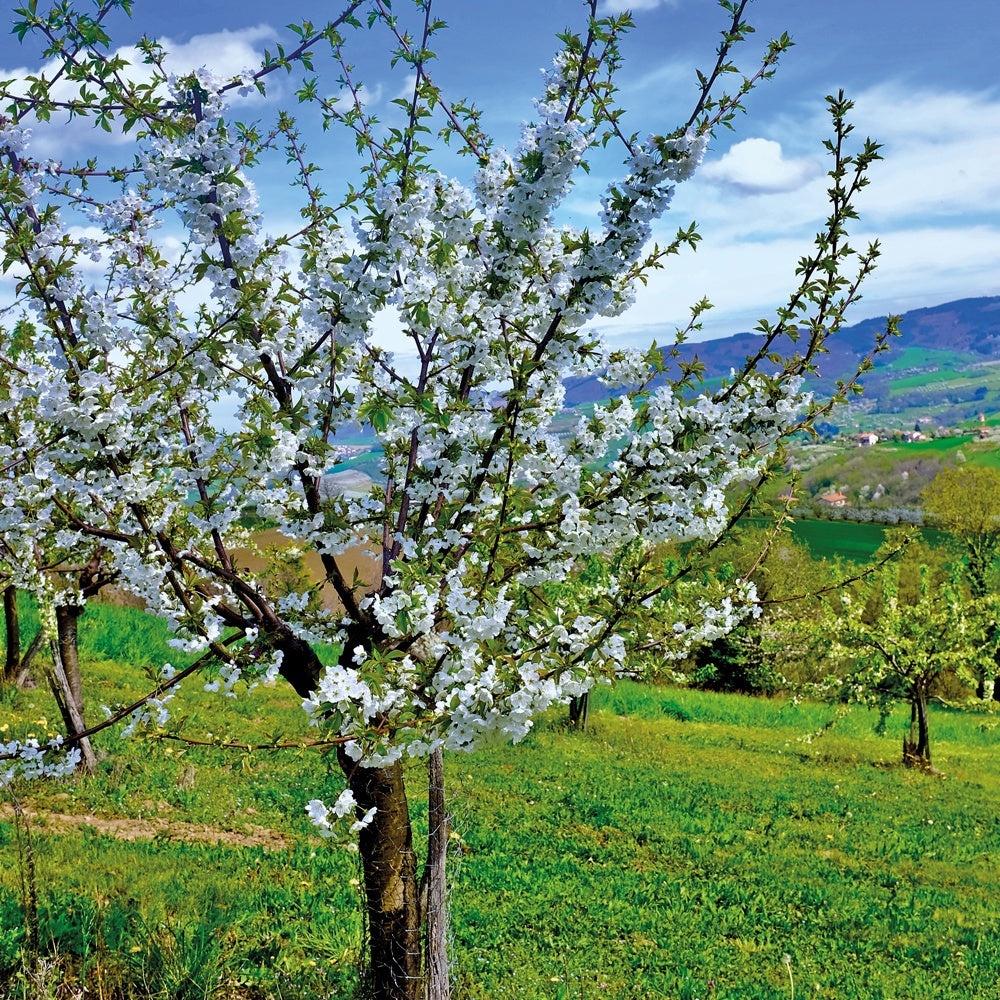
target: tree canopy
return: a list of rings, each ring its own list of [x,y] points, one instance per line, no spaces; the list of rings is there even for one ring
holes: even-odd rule
[[[937,524],[952,533],[967,555],[970,586],[977,597],[983,596],[989,591],[988,574],[1000,548],[1000,469],[985,466],[964,465],[942,470],[923,493],[923,505],[926,512]]]
[[[0,247],[19,294],[0,351],[0,393],[5,403],[0,448],[0,521],[13,577],[51,609],[61,597],[51,573],[22,574],[43,538],[78,556],[99,545],[109,573],[171,626],[179,646],[202,657],[184,672],[165,664],[162,684],[134,714],[130,726],[161,726],[174,685],[212,664],[225,691],[282,675],[338,755],[347,787],[335,805],[309,804],[316,825],[353,815],[365,866],[376,995],[411,996],[419,970],[419,906],[401,761],[525,736],[539,712],[627,669],[630,647],[650,642],[648,607],[659,601],[655,638],[664,651],[729,630],[753,604],[753,590],[742,578],[701,600],[675,601],[663,578],[611,576],[566,606],[546,600],[544,589],[571,579],[582,559],[679,540],[711,546],[741,514],[779,459],[781,441],[825,411],[802,388],[878,256],[877,245],[856,252],[846,233],[879,147],[869,140],[853,146],[844,95],[830,97],[829,215],[797,271],[797,287],[772,321],[761,321],[759,348],[720,387],[701,386],[696,365],[672,364],[707,302],[665,348],[623,349],[604,342],[598,320],[625,311],[645,277],[699,237],[692,225],[661,246],[650,242],[653,225],[700,163],[715,128],[731,126],[754,84],[771,74],[789,39],[773,40],[750,72],[738,72],[730,52],[750,34],[743,3],[727,2],[724,40],[685,121],[645,123],[649,133],[626,132],[615,85],[628,14],[601,17],[593,0],[579,29],[564,33],[517,148],[504,150],[490,139],[474,106],[443,93],[433,81],[431,39],[442,27],[427,1],[396,11],[380,0],[354,0],[327,26],[297,25],[300,43],[227,80],[204,69],[175,79],[157,41],[140,42],[141,67],[112,52],[104,22],[127,0],[100,0],[94,9],[25,7],[15,31],[40,43],[57,69],[3,85],[0,139]],[[230,101],[242,91],[264,91],[277,70],[302,74],[298,98],[358,153],[356,174],[328,191],[291,115],[281,111],[269,128],[240,120]],[[247,514],[276,527],[292,546],[317,552],[339,607],[331,611],[309,591],[276,593],[235,554],[248,545]],[[409,67],[413,76],[398,119],[380,124],[367,109],[346,54],[355,31],[381,32],[390,60]],[[68,118],[85,118],[118,137],[101,155],[71,164],[33,153],[37,136]],[[622,165],[587,227],[567,224],[562,209],[591,153],[618,148]],[[257,208],[253,172],[277,158],[301,194],[301,220],[277,232]],[[381,452],[377,478],[368,489],[329,496],[322,479],[343,462],[342,443],[363,426]],[[600,376],[610,397],[557,429],[568,377]],[[338,101],[325,98],[311,71],[321,49],[339,66]],[[367,582],[348,569],[347,554],[361,546],[373,552],[378,578]],[[467,172],[455,177],[436,166],[443,143],[466,152]],[[388,319],[417,359],[395,357],[378,331]],[[6,756],[41,756],[40,748],[9,745]]]

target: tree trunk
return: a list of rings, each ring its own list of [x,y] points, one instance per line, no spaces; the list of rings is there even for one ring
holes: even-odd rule
[[[931,762],[929,739],[928,710],[926,691],[916,687],[911,694],[911,719],[909,735],[904,741],[903,753],[904,757],[904,763],[916,764],[922,766],[929,766]]]
[[[83,606],[60,606],[56,608],[57,635],[60,655],[73,702],[81,721],[81,732],[84,715],[84,710],[78,640],[78,621],[84,610]]]
[[[53,662],[52,670],[47,671],[49,684],[60,711],[68,736],[75,736],[85,731],[86,727],[82,712],[82,702],[74,691],[64,666],[60,641],[50,643]],[[88,737],[83,737],[75,741],[81,752],[81,769],[91,774],[96,768],[97,761]]]
[[[926,692],[920,689],[917,700],[918,731],[917,754],[923,762],[929,765],[931,761],[929,738],[928,713],[928,706]]]
[[[374,806],[376,810],[371,822],[359,832],[358,841],[364,876],[368,966],[364,974],[364,995],[372,1000],[421,1000],[423,992],[422,957],[422,933],[417,866],[402,766],[399,762],[387,768],[365,768],[339,749],[337,759],[357,802],[358,819]],[[283,652],[281,674],[301,696],[308,696],[317,686],[323,667],[311,645],[282,630],[273,635],[274,646]],[[346,648],[371,639],[361,632],[344,643]]]
[[[1000,628],[995,623],[990,630],[988,638],[994,649],[993,657],[995,666],[993,679],[988,679],[989,670],[984,670],[978,686],[977,696],[982,699],[1000,701],[1000,641]]]
[[[14,680],[15,687],[21,688],[25,686],[30,672],[30,666],[35,656],[42,645],[45,637],[43,629],[40,626],[37,632],[20,662],[20,668]]]
[[[571,698],[569,705],[569,719],[571,723],[581,729],[585,729],[588,720],[589,710],[589,690],[580,696]]]
[[[412,834],[401,763],[385,768],[362,768],[341,750],[338,759],[358,803],[359,817],[374,806],[376,811],[372,820],[359,834],[359,845],[364,874],[368,933],[369,966],[365,974],[366,995],[373,1000],[420,1000],[423,981],[421,970],[421,929],[416,859],[412,845]]]
[[[12,585],[4,588],[4,612],[6,632],[6,645],[4,667],[0,677],[0,684],[14,684],[20,672],[20,635],[16,588]]]
[[[427,863],[425,871],[426,893],[424,908],[426,928],[425,962],[427,982],[426,1000],[450,1000],[447,951],[447,915],[446,862],[449,836],[450,818],[447,814],[444,782],[443,751],[439,747],[431,755],[428,766],[428,836]]]

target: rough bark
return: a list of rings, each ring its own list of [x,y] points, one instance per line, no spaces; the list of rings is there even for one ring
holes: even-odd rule
[[[61,649],[61,642],[55,641],[50,644],[53,663],[51,669],[47,670],[49,684],[61,714],[68,736],[73,737],[85,731],[86,727],[82,711],[82,703],[73,689],[64,666]],[[93,772],[96,768],[97,761],[88,737],[82,737],[74,741],[81,752],[80,768],[87,772]]]
[[[78,635],[78,621],[84,610],[82,606],[60,606],[56,608],[57,637],[62,664],[74,704],[81,720],[85,717],[82,688],[82,680],[79,656]]]
[[[450,820],[447,814],[442,750],[438,748],[430,756],[428,768],[428,843],[425,876],[426,888],[425,915],[426,932],[425,961],[427,983],[426,1000],[450,1000],[447,949],[447,910],[446,865]]]
[[[589,691],[577,697],[571,698],[569,705],[569,719],[571,723],[581,729],[585,728],[587,724],[589,712]]]
[[[41,647],[44,641],[44,630],[39,628],[36,634],[20,662],[20,668],[14,680],[14,685],[20,688],[26,685],[30,671],[30,667],[38,651]]]
[[[931,763],[931,755],[930,751],[927,696],[926,692],[920,689],[915,689],[912,695],[911,706],[911,719],[909,735],[904,741],[904,762],[928,767]]]
[[[288,629],[274,633],[270,638],[275,648],[283,653],[280,674],[293,688],[300,697],[308,697],[317,687],[324,668],[315,651],[307,642],[293,635]]]
[[[424,986],[421,946],[422,934],[417,866],[402,764],[384,768],[362,768],[341,749],[337,758],[357,802],[359,818],[374,806],[376,811],[372,820],[359,834],[359,849],[363,868],[368,945],[368,966],[364,974],[365,996],[375,1000],[421,1000]],[[272,637],[275,647],[283,652],[281,674],[301,696],[307,696],[316,689],[323,666],[309,644],[282,631]],[[371,639],[358,633],[346,646]]]
[[[369,966],[365,973],[366,995],[375,1000],[421,1000],[423,981],[421,969],[421,930],[416,859],[412,844],[412,834],[402,766],[398,763],[386,768],[361,768],[341,750],[339,760],[362,815],[374,805],[376,812],[371,822],[359,833],[359,846],[364,876],[369,945],[368,952]]]
[[[13,684],[20,673],[20,631],[16,588],[8,585],[4,590],[4,613],[6,632],[6,647],[3,671],[0,675],[0,684]]]

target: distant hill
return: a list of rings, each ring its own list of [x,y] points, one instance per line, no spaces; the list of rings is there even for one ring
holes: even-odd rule
[[[875,370],[865,377],[866,395],[877,412],[896,412],[901,409],[988,402],[990,411],[1000,411],[1000,369],[1000,335],[1000,296],[961,300],[907,312],[901,316],[901,336],[893,340],[889,351],[879,356]],[[818,358],[819,380],[816,390],[828,389],[839,379],[850,378],[872,346],[876,334],[885,327],[886,317],[877,317],[844,328],[827,342],[828,352]],[[698,360],[705,366],[705,380],[709,383],[739,369],[756,351],[762,339],[758,334],[740,333],[733,336],[682,345],[681,352],[684,361]],[[609,397],[609,389],[594,377],[567,381],[566,405],[571,407]],[[795,349],[788,340],[778,348]]]
[[[961,300],[907,312],[901,318],[901,337],[890,354],[889,359],[901,349],[917,347],[962,352],[982,360],[1000,360],[1000,297],[980,297]],[[859,356],[879,328],[886,322],[882,318],[865,320],[840,332],[837,339],[850,346]]]
[[[878,357],[874,370],[864,375],[864,394],[855,410],[863,410],[874,425],[880,425],[879,417],[889,415],[891,424],[901,426],[928,417],[942,424],[954,424],[983,414],[1000,416],[1000,296],[964,299],[907,312],[901,315],[901,337],[892,339],[889,350]],[[818,358],[819,377],[811,388],[820,393],[830,390],[837,380],[851,378],[886,322],[885,316],[869,318],[841,330],[827,342],[828,352]],[[759,348],[761,336],[753,333],[739,333],[733,336],[682,345],[680,350],[684,361],[699,360],[705,367],[705,380],[709,385],[738,368]],[[612,392],[596,377],[567,379],[565,405],[567,409],[608,398]],[[370,475],[377,474],[380,450],[343,461],[337,468],[355,470]],[[337,440],[343,444],[372,445],[375,437],[368,425],[342,429]],[[787,340],[778,347],[794,351],[794,346]]]

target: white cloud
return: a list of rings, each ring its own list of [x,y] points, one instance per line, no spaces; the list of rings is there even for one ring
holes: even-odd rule
[[[848,140],[848,148],[859,149],[866,135],[881,143],[882,160],[874,164],[869,172],[870,184],[858,201],[865,222],[883,227],[904,222],[913,228],[929,218],[993,215],[1000,204],[1000,172],[995,167],[1000,158],[1000,92],[991,89],[976,92],[919,90],[890,81],[857,94],[848,118],[855,128]],[[768,131],[771,136],[806,137],[815,145],[830,133],[829,118],[817,108],[793,107],[771,122]]]
[[[628,10],[634,12],[653,10],[661,6],[676,6],[679,0],[606,0],[602,7],[604,13],[618,14]]]
[[[379,84],[373,87],[362,84],[356,87],[356,98],[362,108],[370,108],[381,103],[383,96],[383,86]],[[331,103],[342,103],[345,109],[353,107],[355,97],[350,90],[345,89],[330,98]],[[412,88],[409,94],[404,96],[412,97]]]
[[[663,104],[665,96],[672,103],[680,104],[685,102],[695,80],[695,76],[689,63],[678,61],[664,62],[649,70],[622,84],[623,105],[653,121],[657,121],[662,117],[664,109]],[[654,91],[653,95],[643,94],[648,90]],[[678,94],[686,95],[679,100]],[[649,103],[652,95],[653,103]]]
[[[400,99],[408,101],[412,100],[414,91],[417,81],[417,73],[409,73],[405,78],[395,95],[394,99]]]
[[[751,194],[764,194],[785,193],[797,190],[822,174],[822,167],[816,160],[809,158],[791,158],[786,156],[779,141],[761,138],[749,138],[735,144],[719,159],[705,164],[700,171],[701,177],[728,185],[740,193]]]
[[[995,213],[1000,202],[1000,98],[996,93],[920,92],[887,85],[863,93],[856,102],[856,119],[863,130],[882,142],[884,160],[873,167],[871,184],[862,201],[862,209],[872,221],[899,219],[922,220],[934,217],[967,215],[978,219]]]
[[[665,268],[650,275],[648,284],[638,292],[635,306],[623,316],[597,324],[608,334],[632,344],[644,344],[655,338],[662,344],[671,330],[686,323],[690,306],[704,295],[715,305],[705,318],[703,337],[723,336],[752,329],[760,317],[774,318],[775,308],[783,303],[797,282],[794,271],[797,260],[810,250],[811,238],[784,237],[771,239],[729,238],[722,240],[710,232],[696,253],[683,253],[669,260]],[[883,250],[876,270],[862,287],[863,298],[848,316],[848,322],[974,296],[1000,294],[1000,225],[959,225],[949,228],[928,226],[859,232],[851,244],[860,249],[877,237]]]
[[[706,296],[715,308],[704,317],[704,337],[720,336],[750,330],[761,316],[773,317],[775,307],[785,301],[793,285],[795,263],[808,249],[808,239],[784,238],[764,241],[751,239],[727,241],[707,238],[695,253],[684,251],[668,260],[664,268],[649,275],[648,283],[638,290],[634,307],[622,316],[599,324],[605,331],[632,343],[643,344],[654,338],[662,344],[666,333],[686,324],[691,305]]]
[[[1000,92],[917,91],[888,83],[861,93],[850,116],[856,127],[847,144],[854,151],[869,134],[883,143],[883,160],[871,166],[870,183],[858,196],[860,221],[851,225],[851,244],[860,250],[877,238],[883,252],[849,321],[975,296],[1000,294],[1000,109]],[[810,145],[815,149],[830,130],[819,109],[797,107],[766,124],[766,133],[783,141],[745,140],[713,163],[707,163],[691,182],[679,187],[672,211],[657,229],[663,243],[676,225],[697,218],[704,238],[697,252],[670,259],[665,269],[652,275],[631,312],[603,326],[612,334],[632,342],[644,342],[684,323],[690,303],[705,294],[716,306],[705,322],[705,335],[716,336],[751,329],[758,317],[772,315],[794,285],[794,267],[828,212],[825,196],[827,162],[805,160]],[[792,184],[796,172],[787,166],[811,161],[815,172],[800,186],[780,191],[778,180]]]
[[[922,91],[891,82],[867,90],[857,97],[852,115],[873,131],[873,136],[891,135],[900,139],[937,143],[947,142],[981,133],[996,135],[1000,129],[1000,95],[995,91],[968,92],[956,91]]]
[[[870,306],[878,305],[874,312],[897,312],[965,297],[1000,294],[1000,224],[971,224],[946,227],[919,226],[912,228],[900,228],[877,233],[883,252],[877,269],[865,288],[866,303]]]
[[[259,66],[263,50],[278,37],[278,33],[266,23],[233,31],[227,29],[217,32],[194,36],[186,43],[176,43],[166,37],[160,40],[168,55],[165,67],[167,71],[181,74],[204,67],[209,69],[217,76],[225,78],[237,75],[245,69]]]

